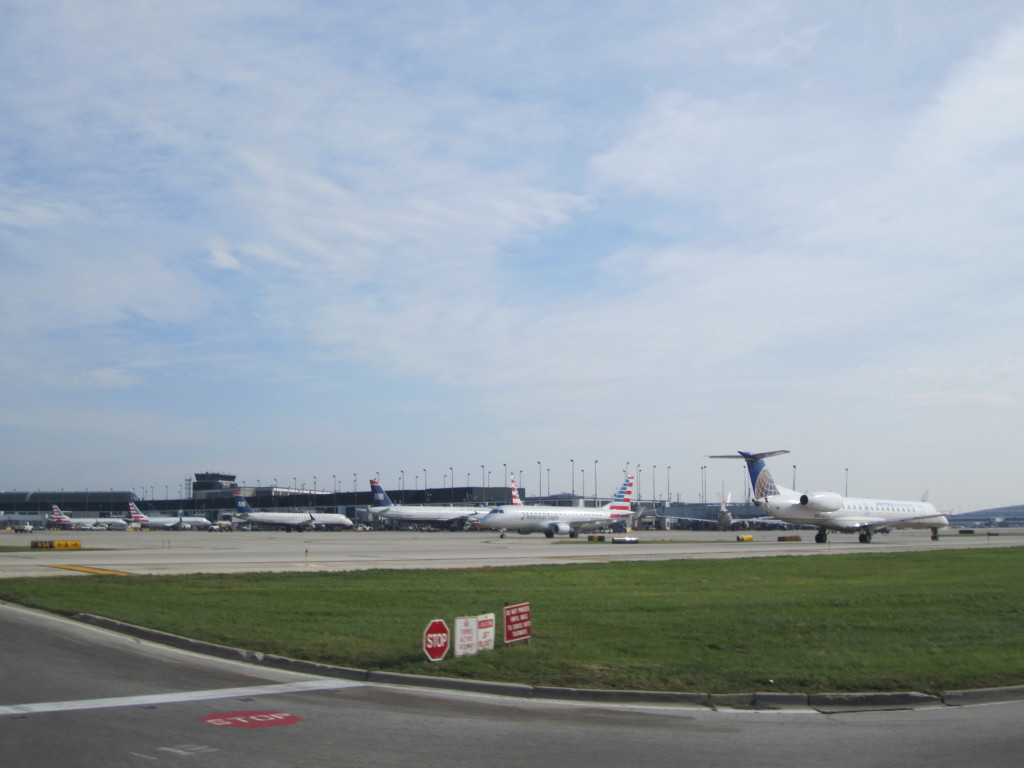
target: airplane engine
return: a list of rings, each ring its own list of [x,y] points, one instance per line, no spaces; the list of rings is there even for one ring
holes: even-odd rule
[[[839,510],[842,506],[843,500],[840,494],[833,492],[817,492],[810,494],[805,494],[800,497],[800,504],[816,511],[829,512]]]
[[[552,523],[548,529],[552,535],[558,534],[559,535],[566,535],[571,532],[571,528],[569,524],[565,523]]]

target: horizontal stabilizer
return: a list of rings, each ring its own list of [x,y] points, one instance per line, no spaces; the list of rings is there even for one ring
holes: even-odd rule
[[[743,459],[749,461],[761,460],[766,458],[786,454],[790,452],[787,450],[778,450],[769,452],[755,453],[749,453],[741,451],[737,454],[721,455],[712,455],[707,458],[715,459]]]

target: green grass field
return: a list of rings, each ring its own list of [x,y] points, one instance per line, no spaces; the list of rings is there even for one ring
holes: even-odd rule
[[[564,565],[461,570],[124,577],[103,576],[0,580],[0,598],[65,614],[92,613],[199,639],[298,658],[360,668],[547,685],[598,688],[715,692],[779,690],[796,692],[898,690],[938,691],[1024,683],[1024,547],[987,550],[665,562]],[[534,642],[437,664],[425,662],[421,649],[422,631],[430,619],[499,612],[504,603],[531,602]]]

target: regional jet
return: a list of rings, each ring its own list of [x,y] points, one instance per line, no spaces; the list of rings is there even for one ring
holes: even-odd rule
[[[128,523],[119,518],[69,517],[62,512],[57,504],[53,504],[52,509],[51,521],[66,529],[101,529],[122,530],[128,527]]]
[[[541,532],[548,538],[552,538],[557,534],[577,538],[581,530],[598,527],[629,520],[633,517],[631,506],[634,478],[630,474],[616,493],[613,501],[600,508],[581,508],[558,506],[503,505],[495,508],[478,521],[481,527],[500,530],[503,538],[507,530],[522,534]]]
[[[846,497],[831,491],[807,492],[803,493],[780,486],[775,482],[765,464],[763,459],[788,453],[785,449],[763,453],[750,453],[741,451],[736,455],[718,455],[709,458],[742,459],[746,462],[753,490],[753,503],[778,519],[791,524],[814,526],[819,528],[814,540],[818,543],[827,543],[829,531],[858,534],[861,543],[869,543],[874,532],[884,528],[929,528],[932,532],[932,539],[937,541],[939,529],[949,525],[947,517],[937,512],[934,506],[929,502]]]
[[[167,516],[148,516],[141,512],[133,502],[129,502],[129,509],[131,517],[131,523],[148,528],[158,528],[182,530],[189,530],[193,528],[209,528],[213,525],[209,519],[204,516],[191,515]]]
[[[416,523],[444,523],[453,527],[473,521],[489,510],[485,507],[463,506],[397,505],[393,503],[376,479],[370,479],[373,498],[373,505],[367,510],[385,519]],[[513,476],[512,483],[513,505],[521,505]]]
[[[240,490],[235,490],[234,495],[238,512],[234,515],[247,522],[271,526],[287,530],[304,530],[327,526],[353,527],[352,521],[345,515],[340,513],[267,511],[259,512],[252,509],[246,501]]]

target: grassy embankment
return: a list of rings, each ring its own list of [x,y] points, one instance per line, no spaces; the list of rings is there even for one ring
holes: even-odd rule
[[[539,684],[603,688],[720,692],[763,690],[795,691],[942,690],[1024,683],[1024,548],[754,559],[568,565],[433,571],[372,571],[341,573],[198,575],[171,577],[73,577],[0,580],[0,598],[61,613],[88,612],[205,640],[294,657],[362,668]],[[423,628],[431,618],[499,612],[503,603],[530,601],[533,611],[534,643],[435,664],[425,663],[420,647]]]

